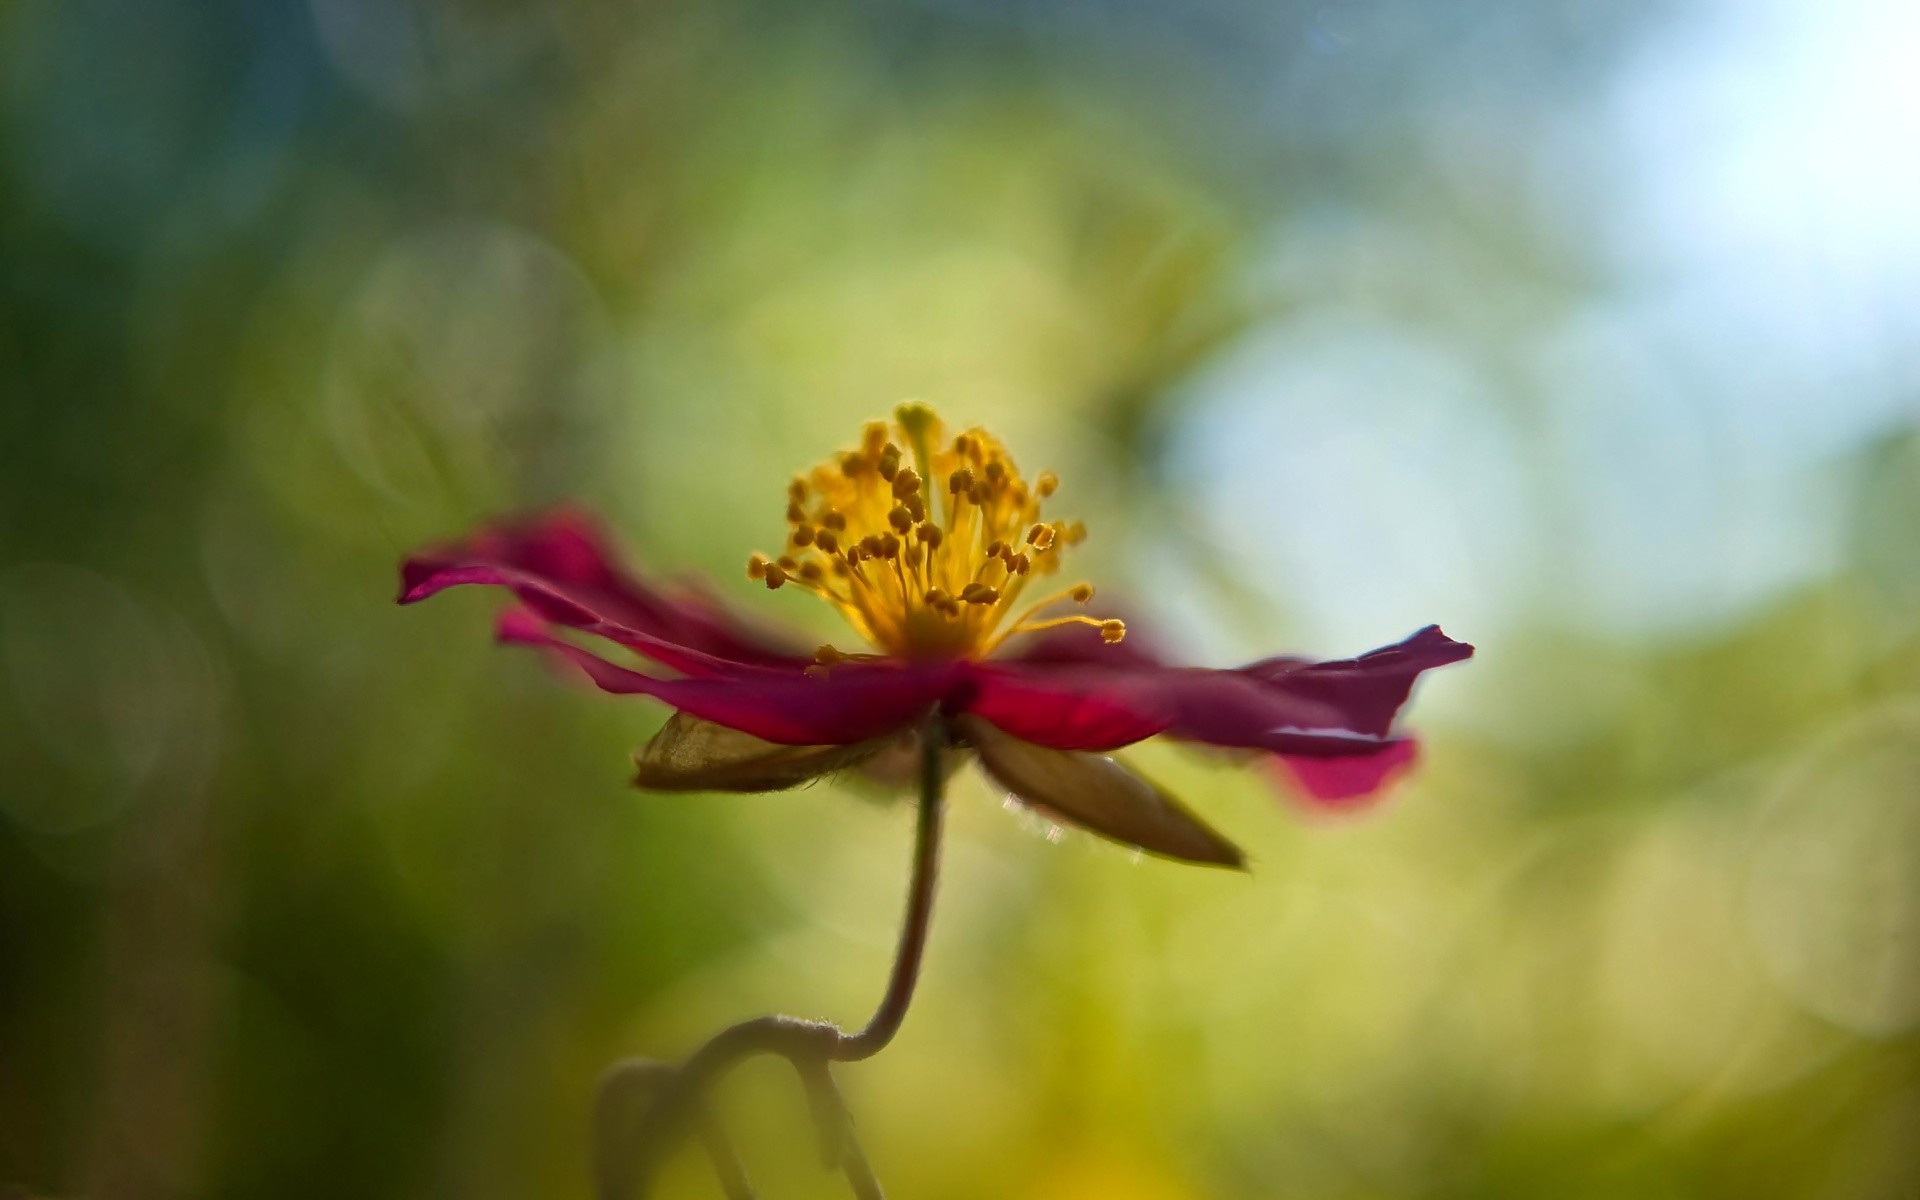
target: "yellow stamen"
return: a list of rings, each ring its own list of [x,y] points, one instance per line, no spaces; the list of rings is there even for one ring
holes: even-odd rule
[[[1079,522],[1047,522],[1040,504],[1057,490],[1058,480],[1048,472],[1029,487],[1000,441],[981,429],[970,429],[949,440],[931,408],[911,403],[896,410],[894,423],[873,422],[863,427],[858,448],[839,453],[787,485],[787,554],[773,561],[755,554],[747,573],[773,590],[791,582],[835,605],[859,633],[887,655],[910,657],[982,657],[1011,634],[1077,623],[1094,626],[1109,643],[1125,636],[1120,622],[1079,615],[1035,622],[1032,614],[1063,599],[1085,604],[1093,595],[1090,585],[1080,584],[1022,608],[1016,604],[1029,579],[1057,572],[1062,552],[1085,536]],[[840,660],[823,653],[815,664],[824,668]]]

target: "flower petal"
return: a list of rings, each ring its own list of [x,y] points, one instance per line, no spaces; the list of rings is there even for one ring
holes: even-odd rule
[[[975,673],[977,692],[968,708],[1016,737],[1060,750],[1111,750],[1160,733],[1222,746],[1333,754],[1370,752],[1379,740],[1342,729],[1340,711],[1317,699],[1272,691],[1256,679],[1231,671],[1174,667],[1112,668],[1030,663],[984,664]]]
[[[606,636],[689,675],[709,673],[708,660],[768,666],[804,664],[805,658],[795,648],[733,616],[710,597],[685,586],[671,591],[651,586],[623,567],[594,520],[581,513],[564,509],[533,520],[485,529],[465,542],[430,549],[403,562],[400,604],[415,603],[454,585],[471,584],[506,586],[543,619]]]
[[[1335,808],[1350,808],[1374,796],[1413,765],[1419,754],[1415,740],[1407,739],[1391,743],[1373,754],[1341,757],[1314,757],[1295,755],[1276,755],[1277,772],[1318,805]]]
[[[933,709],[953,684],[957,667],[949,663],[901,663],[892,661],[845,663],[815,674],[796,667],[755,667],[730,663],[714,674],[682,679],[658,678],[614,664],[583,648],[554,636],[539,615],[523,607],[504,613],[497,630],[501,641],[539,647],[580,668],[600,689],[617,694],[645,694],[692,715],[776,743],[799,746],[844,745],[887,734],[917,720]]]
[[[1104,669],[1091,670],[1018,663],[982,663],[972,670],[973,686],[963,707],[1022,740],[1060,750],[1109,750],[1129,745],[1167,730],[1172,718],[1165,704],[1141,694],[1136,682]]]
[[[1471,658],[1475,648],[1447,637],[1436,624],[1424,628],[1399,643],[1368,652],[1354,659],[1316,663],[1290,658],[1271,659],[1239,668],[1241,672],[1287,694],[1317,699],[1337,709],[1342,715],[1342,728],[1385,737],[1399,709],[1406,703],[1414,682],[1423,671]]]
[[[977,751],[988,774],[1026,803],[1057,818],[1120,843],[1174,860],[1240,868],[1245,862],[1239,850],[1166,792],[1107,757],[1055,750],[1025,742],[976,717],[961,716],[955,722],[956,729]]]
[[[1472,649],[1429,626],[1402,642],[1352,659],[1323,663],[1277,658],[1232,670],[1172,667],[1143,654],[1103,661],[1084,639],[1057,638],[1019,660],[981,665],[970,709],[1019,737],[1059,749],[1108,750],[1156,733],[1217,745],[1327,758],[1372,756],[1399,742],[1390,735],[1394,717],[1422,671],[1471,656]]]
[[[653,791],[688,791],[767,792],[790,788],[824,774],[862,763],[892,740],[888,735],[846,745],[797,746],[773,743],[677,710],[647,745],[635,754],[636,786]]]

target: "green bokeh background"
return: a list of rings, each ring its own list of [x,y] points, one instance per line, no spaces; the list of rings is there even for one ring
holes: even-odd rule
[[[766,797],[646,796],[625,788],[626,758],[662,713],[574,688],[487,639],[493,598],[457,593],[416,611],[390,604],[401,554],[495,514],[571,499],[599,508],[652,569],[712,574],[740,605],[833,635],[829,613],[748,587],[740,563],[780,535],[784,480],[907,396],[996,429],[1092,528],[1078,566],[1197,660],[1355,653],[1436,619],[1482,654],[1422,686],[1423,770],[1364,814],[1312,813],[1260,774],[1156,745],[1131,754],[1250,850],[1250,876],[1178,868],[1035,825],[971,775],[955,785],[948,864],[923,993],[897,1044],[843,1076],[889,1194],[907,1198],[1897,1198],[1920,1192],[1920,439],[1920,275],[1916,24],[1897,3],[1338,3],[450,3],[0,2],[0,1184],[55,1197],[585,1197],[589,1100],[598,1071],[625,1054],[679,1054],[725,1022],[770,1009],[859,1020],[885,978],[911,832],[910,810],[833,783]],[[751,1068],[723,1096],[769,1196],[826,1196],[788,1079]],[[662,1192],[715,1195],[692,1162]]]

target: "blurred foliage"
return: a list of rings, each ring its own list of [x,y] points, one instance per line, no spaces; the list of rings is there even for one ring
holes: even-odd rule
[[[562,686],[527,658],[488,648],[489,598],[459,595],[404,613],[388,603],[402,552],[496,513],[576,497],[604,509],[652,567],[715,574],[743,605],[829,630],[809,605],[747,591],[739,563],[778,534],[783,481],[903,396],[994,427],[1090,519],[1089,573],[1204,654],[1347,653],[1345,622],[1441,620],[1484,652],[1422,693],[1427,767],[1386,806],[1333,821],[1286,804],[1263,775],[1158,746],[1136,756],[1253,851],[1251,877],[1187,870],[1044,834],[965,778],[923,995],[897,1046],[845,1078],[882,1176],[900,1197],[1810,1197],[1880,1200],[1920,1189],[1920,623],[1920,441],[1908,411],[1920,320],[1846,277],[1781,295],[1785,334],[1717,294],[1702,325],[1674,317],[1689,242],[1652,265],[1622,155],[1598,137],[1638,64],[1707,61],[1686,6],[1647,3],[1017,4],[212,3],[13,0],[0,18],[0,1179],[52,1197],[585,1196],[587,1109],[597,1071],[623,1054],[677,1052],[727,1020],[772,1008],[856,1019],[881,986],[907,854],[908,815],[830,784],[773,797],[643,797],[624,788],[625,756],[660,714]],[[728,1092],[770,1195],[835,1195],[808,1157],[785,1078],[768,1070]],[[1879,320],[1834,334],[1814,312],[1873,303]],[[1767,355],[1803,342],[1819,351],[1788,372]],[[673,1194],[713,1194],[691,1166]]]

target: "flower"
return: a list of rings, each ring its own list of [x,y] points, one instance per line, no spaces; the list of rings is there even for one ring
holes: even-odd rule
[[[786,544],[778,557],[752,556],[747,574],[769,588],[800,587],[836,608],[876,652],[812,651],[727,609],[698,585],[657,586],[622,566],[593,519],[568,510],[484,530],[465,541],[428,549],[402,563],[403,605],[463,583],[507,587],[518,600],[498,622],[499,640],[536,647],[577,668],[607,693],[648,695],[676,711],[636,759],[639,786],[661,790],[773,791],[867,762],[941,716],[959,750],[970,750],[993,779],[1033,809],[1128,845],[1182,861],[1241,866],[1240,851],[1167,792],[1104,754],[1157,735],[1272,756],[1312,799],[1331,804],[1368,796],[1412,761],[1416,744],[1394,732],[1394,720],[1422,671],[1469,657],[1473,650],[1430,625],[1397,644],[1340,662],[1276,657],[1229,670],[1174,666],[1130,639],[1122,621],[1089,613],[1091,585],[1035,586],[1058,573],[1065,552],[1085,536],[1080,523],[1043,520],[1042,505],[1058,488],[1051,473],[1027,483],[998,439],[976,428],[948,439],[930,408],[907,404],[888,422],[869,423],[860,443],[789,483]]]

